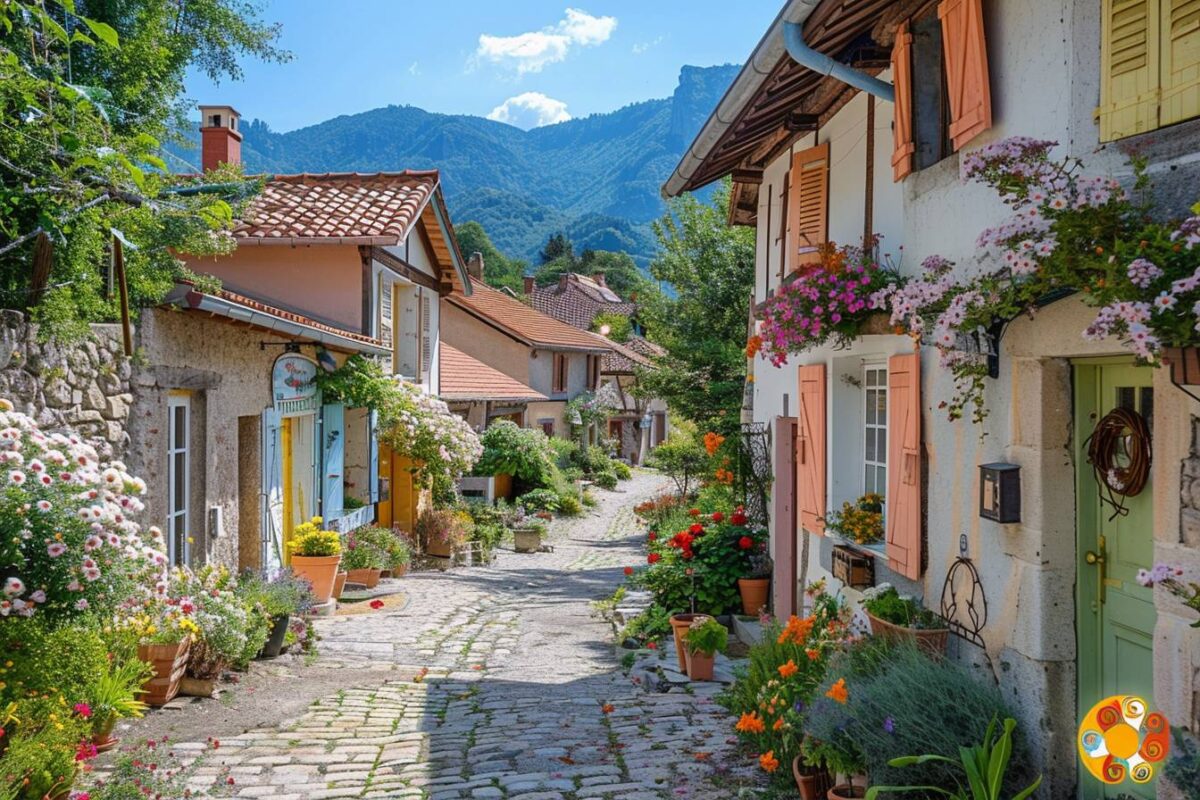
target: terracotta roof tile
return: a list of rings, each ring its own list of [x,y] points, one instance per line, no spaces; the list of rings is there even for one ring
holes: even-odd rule
[[[618,295],[610,289],[597,283],[593,278],[575,273],[567,273],[565,287],[561,282],[545,287],[535,287],[531,295],[531,303],[534,308],[572,326],[586,330],[590,329],[596,316],[601,313],[612,313],[632,316],[636,311],[636,305],[622,301]]]
[[[613,374],[632,374],[637,367],[653,367],[651,360],[635,350],[626,343],[619,343],[609,340],[612,351],[604,356],[602,362],[602,373]]]
[[[544,401],[548,398],[522,383],[443,342],[440,346],[439,364],[440,368],[440,396],[445,400],[484,400],[518,402]]]
[[[437,189],[439,178],[436,170],[406,172],[301,174],[272,176],[266,181],[262,193],[252,201],[245,217],[233,231],[234,236],[243,240],[350,240],[345,243],[366,244],[396,244],[404,239]]]
[[[603,337],[574,327],[536,310],[505,293],[492,288],[472,277],[473,295],[466,297],[456,292],[446,299],[450,302],[504,329],[531,345],[553,349],[604,351],[611,349],[611,343]]]

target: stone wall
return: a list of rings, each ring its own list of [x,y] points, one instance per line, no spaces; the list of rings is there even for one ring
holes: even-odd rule
[[[72,428],[92,441],[103,459],[125,459],[129,444],[128,423],[132,399],[130,388],[131,362],[123,354],[119,327],[114,325],[93,325],[90,337],[67,345],[40,341],[37,328],[19,311],[3,310],[0,314],[0,396],[10,399],[18,410],[34,418],[42,428],[49,430]]]

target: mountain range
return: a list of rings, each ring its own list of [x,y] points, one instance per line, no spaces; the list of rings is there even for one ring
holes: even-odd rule
[[[447,201],[454,222],[479,221],[497,248],[510,257],[532,260],[553,232],[565,231],[579,252],[586,248],[627,252],[643,267],[657,250],[650,223],[666,210],[658,190],[740,69],[735,64],[711,67],[684,66],[672,97],[635,103],[620,109],[526,131],[481,117],[433,113],[411,106],[390,106],[334,119],[286,133],[276,133],[261,119],[243,123],[243,161],[249,171],[272,173],[389,170],[439,168]],[[179,150],[179,154],[194,162],[197,151]],[[198,132],[189,137],[198,145]]]

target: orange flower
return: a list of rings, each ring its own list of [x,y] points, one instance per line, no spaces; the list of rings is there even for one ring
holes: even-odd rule
[[[711,431],[706,433],[703,439],[704,445],[706,450],[710,456],[714,455],[725,440],[724,436]]]
[[[820,651],[816,649],[808,649],[805,651],[807,656],[810,660],[817,660],[820,656]]]
[[[784,678],[788,678],[795,674],[799,669],[794,660],[789,659],[786,663],[778,667],[779,674]]]
[[[738,732],[759,734],[765,732],[765,724],[761,718],[754,712],[743,713],[735,727]]]
[[[607,703],[601,706],[601,710],[603,714],[609,714],[613,712],[615,708],[611,703]]]
[[[793,615],[789,619],[783,631],[778,638],[777,643],[782,645],[791,642],[798,645],[803,645],[811,632],[814,622],[812,616],[801,619]]]
[[[784,727],[785,723],[783,717],[779,717],[773,725],[771,730],[778,732]]]
[[[761,349],[763,342],[762,337],[758,335],[749,337],[745,351],[747,358],[753,358]]]
[[[779,760],[774,756],[773,749],[772,751],[768,751],[760,756],[759,761],[760,766],[768,773],[772,773],[777,770],[780,764]]]
[[[844,678],[840,678],[836,683],[834,683],[826,693],[826,696],[841,704],[845,704],[848,699],[848,692],[846,687]]]

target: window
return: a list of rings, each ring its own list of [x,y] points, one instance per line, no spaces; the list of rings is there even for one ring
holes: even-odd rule
[[[1194,0],[1104,0],[1102,6],[1100,128],[1100,141],[1109,141],[1170,125],[1200,115],[1200,5]]]
[[[589,390],[594,391],[600,387],[601,379],[601,367],[602,361],[600,356],[587,356],[588,382],[588,386]]]
[[[190,554],[188,541],[190,520],[190,416],[191,408],[190,397],[186,395],[171,395],[168,399],[167,467],[168,487],[167,526],[166,534],[169,558],[172,564],[188,564]]]
[[[421,313],[418,288],[406,283],[396,282],[393,306],[393,326],[395,333],[395,373],[411,379],[419,379],[421,366]]]
[[[953,153],[953,149],[949,135],[949,105],[943,56],[943,33],[935,8],[911,22],[912,42],[912,131],[914,142],[915,169],[920,170],[932,166]]]
[[[556,393],[563,393],[567,391],[568,381],[568,370],[569,362],[567,356],[561,353],[555,353],[553,356],[553,380],[552,391]]]
[[[548,418],[539,419],[538,423],[544,434],[549,437],[553,437],[555,434],[555,420]]]
[[[864,470],[863,493],[875,493],[886,497],[887,485],[886,475],[887,457],[888,382],[886,365],[864,365],[863,375],[864,401]]]

